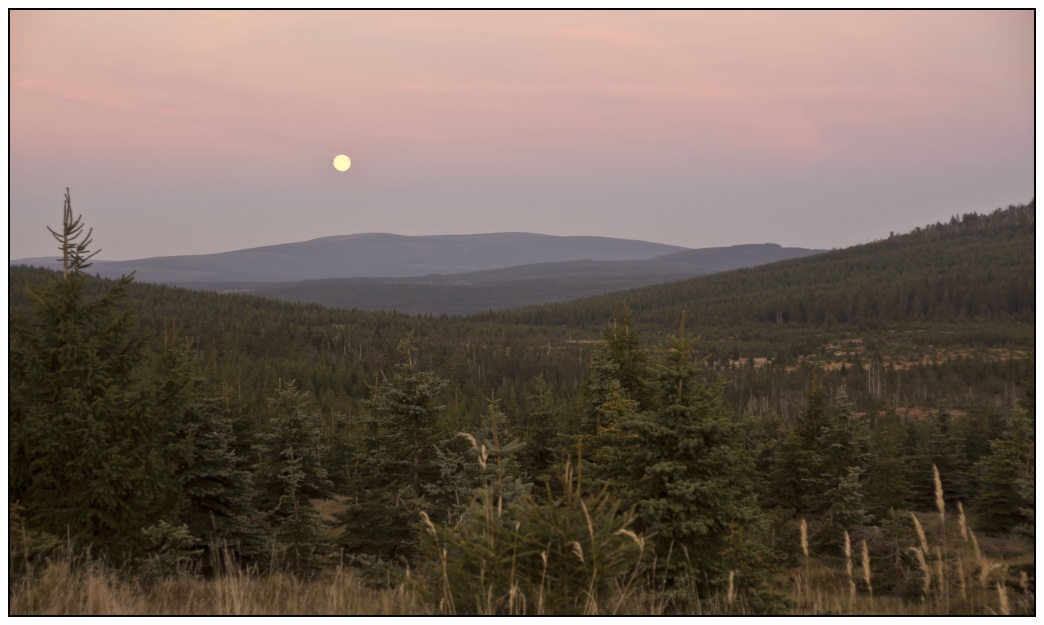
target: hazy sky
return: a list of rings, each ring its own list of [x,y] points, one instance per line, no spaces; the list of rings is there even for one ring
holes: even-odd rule
[[[10,15],[10,258],[55,254],[45,225],[59,225],[65,186],[107,259],[216,252],[355,232],[388,232],[412,235],[512,231],[633,238],[693,247],[769,242],[806,247],[843,247],[963,213],[1028,201],[1034,194],[1034,13],[1027,11],[720,12],[131,12],[13,11]],[[331,162],[339,152],[351,156],[352,169],[339,174]]]

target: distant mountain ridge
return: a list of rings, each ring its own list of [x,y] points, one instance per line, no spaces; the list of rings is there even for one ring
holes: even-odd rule
[[[411,314],[464,314],[536,304],[563,301],[667,282],[807,256],[821,251],[801,248],[786,248],[770,243],[687,250],[644,260],[625,260],[613,261],[579,260],[539,263],[465,273],[401,278],[347,278],[270,283],[183,283],[181,287],[255,294],[276,299],[348,308],[394,311]]]
[[[95,261],[87,271],[110,279],[134,272],[137,281],[224,292],[249,293],[282,300],[369,310],[386,310],[414,314],[466,314],[582,298],[812,255],[823,250],[788,248],[772,243],[693,249],[636,240],[581,236],[558,236],[523,233],[497,233],[473,235],[408,236],[380,233],[327,236],[307,241],[203,255],[158,257],[126,261]],[[20,263],[59,269],[61,261],[45,258],[10,261],[13,266]]]
[[[734,269],[748,267],[816,254],[826,250],[802,248],[786,248],[774,243],[764,243],[718,247],[691,249],[642,260],[595,261],[587,260],[542,263],[454,275],[451,280],[458,282],[463,280],[475,283],[497,282],[509,279],[526,280],[532,279],[605,278],[635,280],[648,283],[649,279],[655,278],[660,281],[686,278]]]
[[[351,277],[396,278],[471,272],[544,262],[580,260],[607,261],[642,260],[687,250],[683,247],[636,240],[588,236],[558,236],[526,233],[509,232],[489,234],[412,236],[379,233],[329,236],[312,240],[203,255],[158,257],[124,261],[95,261],[89,271],[105,277],[115,278],[134,271],[139,281],[172,284],[234,282],[283,282]],[[10,264],[24,264],[54,268],[60,263],[52,258],[13,259]]]

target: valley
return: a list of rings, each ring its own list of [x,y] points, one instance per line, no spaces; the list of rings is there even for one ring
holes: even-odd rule
[[[517,522],[562,505],[605,509],[596,520],[622,536],[651,526],[608,508],[599,491],[568,485],[574,468],[596,484],[637,484],[629,471],[650,461],[628,460],[618,432],[634,437],[672,412],[655,389],[673,375],[690,383],[700,426],[723,428],[736,459],[733,488],[756,501],[765,526],[750,535],[749,549],[767,549],[770,526],[790,545],[766,552],[769,572],[796,565],[816,577],[831,566],[841,530],[863,537],[882,531],[894,541],[916,541],[898,511],[916,510],[934,542],[955,531],[931,521],[933,466],[942,476],[948,508],[962,501],[985,546],[1001,534],[1024,541],[1026,531],[997,514],[995,480],[1032,480],[1032,476],[999,474],[992,463],[1008,444],[1027,452],[1019,435],[1031,410],[1035,327],[1033,268],[1034,204],[963,217],[863,245],[581,299],[464,315],[410,315],[135,282],[124,287],[150,353],[135,385],[167,378],[190,402],[164,405],[160,413],[191,420],[202,405],[213,405],[240,474],[264,480],[267,442],[292,433],[279,424],[292,416],[295,432],[312,431],[313,443],[292,442],[328,480],[308,495],[323,520],[271,520],[266,523],[301,523],[318,531],[306,561],[252,557],[257,566],[278,566],[321,576],[332,570],[330,544],[359,558],[348,573],[360,587],[373,588],[374,575],[402,580],[399,562],[428,567],[430,539],[453,542],[492,529],[468,525],[469,514],[492,514],[482,491],[512,500]],[[870,552],[876,598],[895,597],[897,611],[909,611],[916,570],[875,543]],[[471,282],[568,270],[577,278],[649,261],[563,262],[423,280]],[[53,271],[17,266],[9,270],[9,298],[16,325],[37,305],[34,294],[57,288]],[[782,582],[762,581],[744,603],[743,611],[826,610],[825,605]],[[365,519],[406,509],[383,497],[413,480],[444,508],[431,508],[427,495],[410,504],[430,517],[434,534],[417,529],[410,515],[377,526]],[[420,473],[393,478],[398,450],[411,430],[439,452]],[[1033,570],[1019,546],[1011,553],[991,546],[983,567],[1009,562],[1005,580]],[[813,559],[794,559],[795,523],[810,523]],[[485,556],[455,551],[454,592],[466,587],[468,563]],[[660,592],[648,587],[616,598],[641,611]],[[84,277],[84,297],[107,297],[117,282]],[[477,469],[465,435],[499,459]],[[952,551],[939,556],[954,575],[972,554]],[[836,488],[855,488],[854,508],[837,508]],[[642,559],[608,538],[601,548],[614,549],[640,570]],[[983,592],[965,600],[961,609],[980,611],[991,601]],[[29,326],[15,325],[15,354],[29,337]],[[756,580],[759,568],[732,559],[731,566]],[[572,530],[563,525],[545,540],[569,542]],[[235,506],[270,506],[259,492]],[[419,298],[415,278],[392,283]],[[406,538],[401,549],[386,542],[393,528]],[[692,597],[675,599],[679,611],[696,610]],[[838,594],[823,577],[816,592]],[[562,596],[555,610],[571,609]],[[804,470],[808,484],[791,477]],[[410,601],[430,601],[422,591]],[[829,445],[846,450],[835,458]]]

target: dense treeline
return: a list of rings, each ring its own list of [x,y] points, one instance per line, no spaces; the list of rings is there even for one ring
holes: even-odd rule
[[[485,319],[525,324],[588,327],[604,324],[606,311],[626,303],[634,312],[637,325],[667,331],[685,310],[702,327],[735,327],[750,324],[849,325],[859,328],[879,328],[882,324],[977,319],[1003,319],[1032,324],[1034,317],[1034,250],[1035,200],[1026,205],[1013,206],[983,215],[974,213],[883,240],[803,258],[578,301],[486,314]]]
[[[429,281],[422,278],[389,280],[351,278],[269,285],[243,284],[242,288],[262,296],[296,302],[313,302],[325,306],[401,312],[416,315],[430,314],[434,311],[450,315],[466,315],[474,312],[518,307],[538,302],[566,301],[685,277],[680,275],[661,278],[601,278],[597,280],[569,277],[564,278],[508,280],[486,284],[452,280],[453,276]],[[240,285],[218,285],[228,290]],[[213,288],[208,284],[199,288]]]
[[[745,611],[802,610],[773,574],[809,565],[809,553],[831,563],[852,535],[869,537],[864,557],[877,563],[876,593],[929,600],[912,547],[920,527],[908,511],[945,510],[982,532],[1033,536],[1032,279],[1025,283],[1024,243],[1034,207],[1016,207],[833,253],[833,265],[809,258],[673,285],[658,307],[654,289],[629,293],[627,310],[606,300],[472,318],[422,317],[332,309],[87,277],[90,254],[67,198],[62,244],[67,272],[11,268],[10,483],[12,574],[30,576],[63,541],[142,575],[215,574],[232,565],[313,577],[346,558],[372,586],[397,585],[409,569],[422,577],[428,604],[444,612],[512,612],[530,600],[553,612],[599,612],[626,581],[652,590],[661,609],[691,612],[707,596],[741,596]],[[847,281],[863,285],[837,289],[879,303],[870,317],[841,317],[841,297],[818,290]],[[979,555],[979,580],[1004,583],[1033,564],[1002,570]],[[955,574],[960,561],[921,542],[920,556]],[[900,295],[937,282],[950,286],[903,309]],[[772,308],[794,294],[801,317]],[[752,311],[742,312],[726,296],[729,284]],[[961,609],[980,610],[979,599],[965,599]],[[670,340],[660,338],[676,308]]]
[[[217,385],[217,392],[252,406],[264,406],[263,397],[282,380],[296,379],[301,389],[310,392],[325,410],[357,410],[376,376],[399,362],[396,347],[401,338],[412,332],[423,368],[441,371],[460,386],[454,389],[457,396],[478,398],[462,408],[485,409],[481,399],[494,387],[498,393],[524,398],[533,379],[541,375],[551,386],[577,385],[582,348],[568,340],[586,335],[564,328],[533,328],[469,322],[455,317],[412,317],[401,314],[331,309],[312,305],[292,304],[250,296],[192,291],[178,288],[132,283],[126,290],[138,313],[143,331],[151,337],[153,345],[161,345],[165,326],[175,325],[178,335],[188,340],[196,360],[208,368],[209,378]],[[16,266],[9,271],[10,300],[13,308],[28,306],[30,299],[25,287],[36,288],[54,278],[53,271]],[[87,293],[97,296],[112,287],[113,281],[87,279]]]
[[[177,323],[179,334],[192,340],[197,357],[207,360],[216,379],[239,398],[262,405],[261,396],[283,379],[296,379],[327,409],[355,410],[373,376],[394,364],[396,343],[411,330],[428,368],[446,373],[466,396],[485,397],[494,386],[513,403],[505,408],[522,408],[534,377],[541,376],[559,393],[574,391],[590,357],[590,343],[568,342],[594,339],[614,311],[630,306],[637,326],[654,342],[663,341],[684,310],[715,364],[765,356],[781,368],[821,356],[833,344],[856,338],[866,341],[857,361],[848,366],[865,369],[884,354],[910,356],[908,364],[938,368],[931,358],[941,351],[975,350],[962,355],[978,363],[989,348],[1023,349],[1033,338],[1033,204],[981,217],[970,215],[960,221],[845,250],[603,298],[469,318],[408,316],[283,303],[249,296],[201,292],[135,283],[129,289],[145,330],[158,342],[164,323]],[[931,322],[917,322],[898,310],[885,310],[865,323],[794,322],[787,314],[753,313],[777,307],[772,299],[802,297],[806,311],[828,300],[843,306],[874,300],[911,301],[921,297],[923,282],[938,287],[945,305]],[[11,306],[26,305],[25,284],[40,284],[49,273],[43,269],[11,268],[9,286]],[[997,318],[962,317],[960,300],[1017,302],[1008,315]],[[926,378],[919,400],[942,397],[927,390],[938,373],[914,372],[909,376]],[[1012,297],[988,297],[988,290],[1018,284]],[[902,383],[883,361],[887,385],[901,390]],[[89,282],[87,288],[99,293],[107,287],[105,281]],[[950,358],[937,357],[944,367]]]

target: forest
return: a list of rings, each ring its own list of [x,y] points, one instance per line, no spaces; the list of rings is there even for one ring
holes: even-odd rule
[[[1034,203],[964,215],[851,248],[597,297],[468,316],[421,316],[337,308],[99,278],[90,274],[91,234],[66,198],[62,227],[52,231],[65,259],[63,272],[17,266],[9,269],[9,592],[11,613],[422,614],[1035,614]]]

